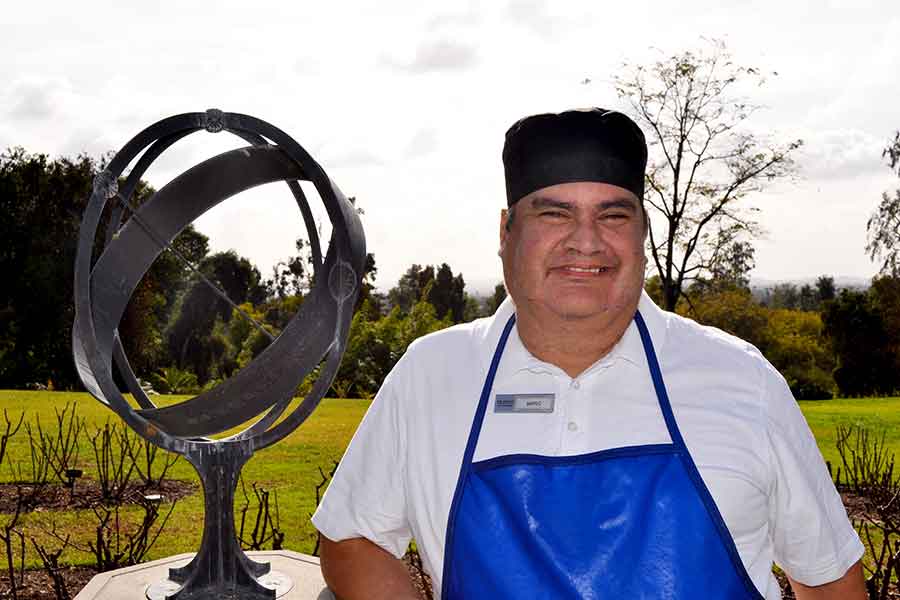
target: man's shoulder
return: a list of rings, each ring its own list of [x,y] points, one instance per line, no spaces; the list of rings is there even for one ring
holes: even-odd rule
[[[679,362],[686,361],[718,364],[723,366],[730,365],[736,368],[751,368],[755,371],[769,364],[757,347],[743,339],[716,327],[701,324],[689,318],[673,313],[661,310],[662,317],[665,322],[666,332],[665,348],[661,354],[668,359],[674,358]]]
[[[678,402],[699,402],[707,407],[717,406],[730,411],[743,407],[752,413],[741,413],[745,419],[748,414],[767,414],[771,409],[771,403],[791,399],[790,393],[782,376],[753,344],[718,328],[700,324],[688,318],[665,312],[666,334],[664,347],[659,352],[659,359],[670,393]]]
[[[424,407],[434,405],[437,398],[445,398],[461,395],[473,395],[469,387],[476,378],[471,374],[483,372],[485,347],[491,336],[491,319],[479,319],[472,322],[456,325],[422,336],[412,342],[386,379],[381,391],[390,390],[402,397],[405,405],[420,404]],[[450,407],[451,403],[436,402]]]

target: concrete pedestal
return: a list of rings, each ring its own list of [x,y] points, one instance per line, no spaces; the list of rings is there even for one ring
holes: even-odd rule
[[[166,582],[170,568],[185,566],[193,556],[192,552],[98,574],[76,595],[74,600],[146,600],[151,586],[158,590],[161,583]],[[287,586],[280,582],[278,600],[334,600],[334,596],[326,587],[320,571],[318,558],[283,549],[282,551],[261,551],[247,552],[248,556],[258,562],[269,562],[273,572],[290,579],[291,585]],[[176,583],[170,593],[178,589]]]

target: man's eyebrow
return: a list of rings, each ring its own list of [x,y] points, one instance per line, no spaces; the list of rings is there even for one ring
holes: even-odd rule
[[[562,201],[547,197],[542,196],[538,196],[534,198],[533,197],[531,206],[536,209],[547,208],[555,208],[571,210],[573,208],[573,204],[568,202]]]
[[[556,208],[570,210],[574,209],[574,204],[569,202],[563,201],[548,197],[538,196],[532,199],[532,208],[536,209],[549,208]],[[633,199],[626,197],[620,197],[602,201],[596,206],[600,210],[607,210],[615,208],[623,208],[633,212],[637,212],[637,206]]]
[[[622,197],[618,198],[614,198],[609,200],[603,201],[598,205],[601,210],[607,210],[613,208],[624,208],[629,210],[632,212],[637,212],[637,207],[636,203],[633,199],[626,197]]]

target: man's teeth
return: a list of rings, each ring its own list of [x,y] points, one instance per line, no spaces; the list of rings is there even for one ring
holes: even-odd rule
[[[602,273],[607,271],[609,269],[606,267],[587,268],[581,267],[567,267],[567,270],[575,272],[584,273]]]

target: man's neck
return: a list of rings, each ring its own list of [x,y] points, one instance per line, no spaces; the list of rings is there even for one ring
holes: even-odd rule
[[[564,318],[553,315],[532,313],[527,310],[517,310],[517,328],[519,337],[527,350],[538,359],[557,366],[574,378],[610,352],[622,337],[629,326],[637,309],[636,304],[633,311],[614,311],[618,313],[610,320],[601,317],[587,318]]]

